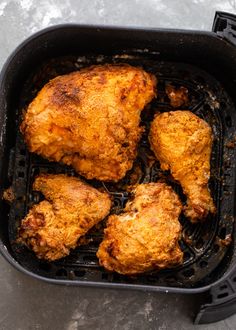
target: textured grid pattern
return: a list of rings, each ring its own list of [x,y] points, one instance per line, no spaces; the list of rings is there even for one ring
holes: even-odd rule
[[[197,286],[208,275],[207,282],[211,281],[210,273],[219,265],[228,249],[229,236],[233,229],[233,197],[231,193],[231,185],[234,180],[233,159],[234,151],[226,145],[233,137],[233,131],[231,114],[233,107],[228,96],[218,82],[204,72],[188,65],[173,63],[156,62],[152,55],[148,56],[138,55],[120,55],[112,57],[95,56],[77,57],[73,56],[51,60],[36,69],[23,87],[19,108],[19,118],[22,110],[48,80],[57,75],[69,72],[91,64],[113,62],[127,62],[133,65],[142,65],[146,70],[155,73],[159,79],[158,88],[158,98],[143,112],[142,123],[146,128],[139,146],[139,152],[133,168],[121,182],[116,185],[105,184],[106,189],[113,194],[114,199],[112,212],[119,213],[123,208],[128,197],[126,186],[132,182],[135,172],[140,174],[135,176],[138,182],[150,182],[165,178],[168,183],[172,185],[184,201],[181,188],[168,173],[164,173],[160,170],[158,161],[152,164],[149,160],[152,155],[149,149],[147,137],[150,123],[156,111],[167,111],[171,110],[165,91],[165,85],[170,82],[176,86],[188,87],[190,104],[187,108],[206,120],[212,126],[215,137],[213,148],[211,164],[211,179],[210,184],[217,207],[217,215],[208,219],[202,224],[193,225],[182,216],[183,233],[181,243],[181,247],[184,252],[184,264],[176,269],[147,274],[136,277],[128,277],[106,272],[98,264],[96,252],[101,239],[106,220],[87,235],[90,244],[84,246],[80,246],[64,259],[50,264],[40,261],[27,249],[16,244],[17,227],[31,205],[40,201],[43,197],[37,192],[32,191],[32,183],[36,175],[40,173],[64,173],[75,175],[72,169],[61,164],[51,163],[33,154],[29,154],[19,133],[16,146],[12,153],[12,167],[9,171],[10,179],[13,179],[13,186],[16,196],[16,201],[11,207],[9,223],[9,233],[15,257],[23,266],[40,275],[51,278],[73,280],[137,284],[185,287]],[[93,186],[104,186],[102,182],[92,181]]]

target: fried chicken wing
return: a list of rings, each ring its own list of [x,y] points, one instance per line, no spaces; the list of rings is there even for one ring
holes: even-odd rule
[[[73,73],[55,78],[45,85],[30,105],[27,110],[21,125],[21,131],[30,150],[52,161],[60,161],[73,166],[77,172],[89,179],[95,178],[106,181],[117,181],[124,177],[127,171],[131,168],[137,152],[137,144],[140,138],[142,130],[140,126],[140,113],[155,95],[156,80],[153,75],[149,74],[142,69],[123,64],[120,65],[101,65],[89,67]]]
[[[134,199],[128,202],[122,214],[118,215],[111,215],[106,226],[104,239],[100,245],[97,254],[100,264],[108,270],[117,272],[121,274],[131,275],[159,269],[175,267],[183,262],[183,254],[178,243],[181,231],[181,226],[178,220],[182,206],[177,195],[172,189],[164,183],[151,183],[147,184],[140,184],[134,190]]]
[[[209,125],[203,120],[189,111],[175,111],[158,114],[154,119],[151,125],[149,138],[151,147],[160,163],[163,170],[170,170],[173,177],[180,183],[187,198],[187,205],[185,209],[185,214],[192,222],[196,222],[202,220],[210,213],[215,213],[215,206],[208,187],[208,183],[210,176],[210,160],[213,138],[213,134]]]
[[[103,193],[74,177],[69,177],[63,174],[57,175],[48,174],[37,177],[33,186],[34,190],[42,192],[46,199],[38,204],[33,206],[22,222],[19,231],[19,237],[18,242],[25,244],[35,252],[37,257],[51,261],[64,257],[69,254],[70,250],[76,248],[79,238],[83,235],[96,224],[107,216],[111,207],[111,201],[107,193]]]

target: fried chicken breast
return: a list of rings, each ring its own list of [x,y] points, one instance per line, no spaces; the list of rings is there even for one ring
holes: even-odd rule
[[[97,179],[107,181],[117,181],[124,177],[127,171],[131,169],[136,155],[137,144],[140,138],[142,130],[140,126],[140,113],[155,95],[156,80],[154,76],[139,68],[123,64],[118,65],[101,65],[89,67],[63,76],[59,76],[47,83],[28,107],[21,125],[21,131],[30,151],[38,154],[52,161],[60,161],[68,165],[72,165],[77,172],[89,179]]]
[[[19,237],[18,242],[26,245],[36,253],[37,257],[51,261],[64,257],[69,254],[70,249],[74,249],[77,245],[78,239],[96,224],[107,216],[111,207],[111,201],[108,193],[103,193],[74,177],[69,177],[63,174],[57,175],[50,174],[37,176],[32,189],[42,192],[46,199],[38,204],[33,206],[22,222],[19,231]]]
[[[97,256],[101,265],[108,270],[117,272],[121,274],[131,275],[159,269],[175,267],[183,262],[183,254],[179,246],[178,242],[181,232],[181,226],[178,220],[182,206],[177,195],[172,189],[164,183],[139,184],[133,191],[134,199],[128,202],[122,214],[118,215],[111,215],[108,220],[104,238],[98,249]]]
[[[171,173],[175,180],[179,181],[187,198],[187,205],[185,208],[185,215],[193,222],[201,221],[210,213],[215,213],[215,206],[208,187],[208,183],[210,176],[210,161],[213,138],[212,130],[208,124],[190,111],[175,111],[173,112],[167,112],[157,115],[152,122],[149,137],[151,147],[160,163],[163,170],[170,170]]]

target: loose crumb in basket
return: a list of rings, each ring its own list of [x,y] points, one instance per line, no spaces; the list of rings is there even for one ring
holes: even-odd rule
[[[84,236],[80,238],[79,239],[77,243],[78,246],[84,245],[88,245],[89,243],[93,241],[93,238],[89,238],[85,236]]]
[[[15,200],[15,195],[13,191],[12,187],[10,187],[4,191],[3,194],[2,199],[3,199],[8,202],[11,203]]]
[[[167,84],[165,90],[167,95],[170,100],[170,103],[172,107],[177,108],[188,104],[189,100],[188,99],[188,89],[182,86],[178,88],[179,87],[174,87],[173,85]]]
[[[183,232],[182,234],[182,238],[184,242],[190,245],[192,245],[193,244],[193,240],[188,236],[187,237],[186,233]]]
[[[227,148],[235,148],[236,146],[236,136],[234,136],[233,139],[227,142],[226,145]]]
[[[133,167],[132,171],[129,176],[129,182],[127,182],[124,184],[117,184],[117,188],[125,191],[129,191],[133,189],[133,187],[139,183],[143,175],[143,172],[140,164],[135,164]]]
[[[114,55],[113,58],[116,59],[139,59],[140,57],[141,56],[126,54],[116,54],[118,55]]]
[[[146,155],[146,159],[147,167],[150,168],[155,164],[157,160],[152,151],[149,152],[151,153],[147,153],[145,149]]]
[[[228,246],[230,245],[232,241],[232,237],[231,234],[227,234],[229,235],[226,235],[225,239],[219,239],[219,244],[222,246]]]
[[[234,148],[235,146],[235,141],[229,141],[226,145],[227,148]]]
[[[217,109],[218,109],[220,108],[220,104],[217,100],[216,96],[210,91],[207,91],[209,97],[207,101],[207,102],[211,108],[212,110]],[[202,88],[204,88],[203,85]]]

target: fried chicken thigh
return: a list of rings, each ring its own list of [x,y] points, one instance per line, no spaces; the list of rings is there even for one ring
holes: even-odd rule
[[[137,152],[137,144],[140,138],[142,130],[140,126],[140,113],[155,95],[156,79],[140,68],[122,64],[120,65],[100,65],[87,68],[63,76],[59,76],[47,83],[28,107],[21,126],[21,131],[30,150],[52,161],[60,161],[68,165],[72,165],[77,172],[89,179],[97,179],[107,181],[117,181],[124,177],[127,171],[131,169]]]
[[[69,254],[70,250],[76,248],[79,238],[83,235],[96,224],[107,216],[111,207],[111,201],[107,193],[103,193],[83,182],[77,178],[64,175],[48,175],[37,176],[33,186],[34,190],[42,192],[46,199],[38,204],[33,206],[22,222],[19,231],[19,237],[18,242],[22,243],[29,247],[36,253],[37,257],[51,261],[64,257]]]
[[[180,183],[187,198],[187,205],[185,208],[185,215],[193,222],[201,221],[210,213],[215,213],[215,207],[208,187],[208,183],[210,176],[210,160],[213,138],[213,134],[209,125],[203,120],[189,111],[175,111],[173,112],[165,112],[156,116],[151,125],[149,138],[151,147],[160,163],[163,170],[170,170],[173,177]]]
[[[100,264],[108,270],[117,272],[121,274],[131,275],[159,269],[175,267],[183,262],[183,254],[179,246],[178,242],[181,232],[181,226],[178,220],[182,206],[177,195],[172,189],[164,183],[151,183],[147,184],[140,184],[133,190],[134,199],[128,202],[122,214],[118,215],[112,215],[109,217],[104,239],[100,245],[97,254]]]

